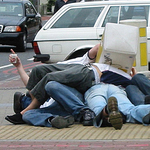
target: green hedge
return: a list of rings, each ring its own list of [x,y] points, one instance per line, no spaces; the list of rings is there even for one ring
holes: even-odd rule
[[[47,7],[47,11],[50,12],[51,12],[51,7],[55,5],[55,1],[57,0],[48,0]]]

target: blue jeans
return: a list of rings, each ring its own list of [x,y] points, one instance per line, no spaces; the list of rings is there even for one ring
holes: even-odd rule
[[[109,97],[113,97],[117,98],[119,111],[123,113],[126,117],[126,122],[135,123],[139,122],[144,124],[142,119],[148,114],[150,114],[150,105],[140,105],[136,106],[131,103],[127,97],[125,91],[114,85],[101,83],[99,84],[94,86],[87,90],[85,94],[85,99],[89,108],[95,112],[96,116],[100,115],[99,114],[102,110],[107,104],[107,101]],[[94,121],[94,126],[99,127],[101,126],[101,121],[99,122],[97,121],[101,119],[97,117]]]
[[[141,74],[137,74],[132,78],[131,83],[133,85],[128,85],[126,88],[126,92],[128,97],[133,104],[135,105],[139,105],[144,104],[145,100],[145,96],[148,95],[150,95],[150,81],[145,75]]]
[[[24,96],[21,101],[21,105],[22,109],[26,109],[24,108],[28,107],[32,100],[31,101],[31,97],[25,96]],[[46,104],[44,102],[44,105],[41,105],[40,108],[42,108],[51,104],[52,102],[53,101],[48,101],[51,99],[47,99]]]
[[[81,109],[85,109],[88,108],[84,103],[84,99],[82,94],[80,93],[75,89],[62,84],[55,81],[51,81],[46,84],[45,89],[48,95],[54,99],[56,101],[62,106],[63,106],[65,110],[70,112],[73,116],[76,115],[78,115],[81,110]]]
[[[25,96],[24,96],[21,101],[22,110],[23,108],[24,110],[27,106],[28,108],[28,106],[31,102],[32,101],[31,97]]]
[[[70,113],[66,111],[63,107],[56,102],[53,103],[49,106],[44,108],[34,109],[26,111],[23,115],[23,119],[27,124],[36,126],[51,127],[53,126],[51,125],[49,121],[48,123],[48,119],[52,117],[52,118],[58,116],[64,116],[71,115]]]
[[[48,95],[57,101],[54,102],[49,106],[45,108],[42,108],[30,110],[24,113],[23,116],[23,120],[30,125],[39,126],[51,127],[51,125],[48,121],[48,118],[59,116],[62,116],[73,115],[77,121],[79,120],[80,116],[79,114],[81,109],[89,108],[82,103],[84,102],[83,95],[80,93],[75,89],[59,83],[54,81],[53,81],[46,83],[45,89]]]

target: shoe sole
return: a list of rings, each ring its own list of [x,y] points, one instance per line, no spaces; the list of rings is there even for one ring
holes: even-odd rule
[[[14,95],[14,99],[13,108],[15,113],[20,113],[22,111],[20,99],[24,96],[24,94],[20,92],[16,92]]]
[[[143,123],[148,124],[150,124],[150,113],[148,114],[145,116],[144,116],[142,120],[143,120]]]
[[[122,116],[118,109],[118,105],[117,101],[115,97],[110,97],[108,100],[108,107],[109,117],[109,121],[116,130],[120,130],[121,129],[123,125],[123,121]]]
[[[58,128],[58,129],[65,128],[73,124],[74,124],[74,118],[75,117],[71,116],[66,117],[58,116],[53,119],[51,121],[52,126]]]

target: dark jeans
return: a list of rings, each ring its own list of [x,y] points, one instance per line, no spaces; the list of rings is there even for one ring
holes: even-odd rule
[[[134,105],[139,105],[144,104],[145,100],[145,96],[148,95],[150,95],[150,81],[145,75],[141,74],[136,74],[132,79],[131,81],[132,85],[128,85],[126,88],[126,92],[129,99]]]
[[[46,84],[50,81],[56,81],[63,84],[67,85],[76,89],[80,92],[83,93],[92,86],[92,82],[94,79],[94,72],[87,67],[83,65],[79,64],[47,64],[49,65],[44,65],[38,66],[34,68],[33,69],[30,75],[30,77],[27,85],[27,89],[30,90],[31,90],[32,95],[42,104],[48,99],[48,95],[46,93],[45,89],[44,89]]]

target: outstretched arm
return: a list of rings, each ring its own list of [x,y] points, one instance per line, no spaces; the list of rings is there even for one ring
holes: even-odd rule
[[[17,69],[22,81],[24,84],[26,86],[29,79],[29,77],[25,71],[21,62],[20,58],[17,56],[17,58],[15,59],[17,59],[16,63],[12,63],[14,62],[14,57],[13,59],[10,53],[9,58],[9,60]],[[14,49],[11,49],[12,54],[14,54],[16,53],[12,50]]]

